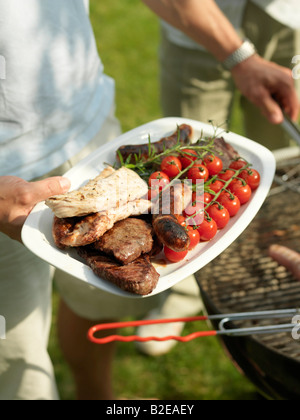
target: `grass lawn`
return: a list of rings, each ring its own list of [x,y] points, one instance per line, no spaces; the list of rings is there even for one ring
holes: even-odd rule
[[[116,79],[117,89],[117,114],[122,124],[123,131],[127,131],[135,127],[161,117],[158,90],[158,69],[157,54],[159,42],[159,26],[156,17],[138,0],[112,0],[108,1],[91,1],[91,18],[95,33],[100,54],[105,65],[106,73]],[[187,344],[180,344],[168,355],[157,358],[147,358],[137,353],[133,344],[125,344],[119,345],[114,368],[116,396],[130,399],[139,398],[153,398],[177,400],[227,400],[256,399],[255,389],[235,368],[226,356],[215,338],[197,340]],[[54,363],[60,395],[63,400],[74,400],[74,385],[68,369],[61,355],[56,337],[56,323],[58,296],[54,291],[54,310],[53,325],[49,350]],[[232,127],[234,131],[241,132],[240,120],[237,110]],[[197,330],[197,324],[187,326],[184,335]]]

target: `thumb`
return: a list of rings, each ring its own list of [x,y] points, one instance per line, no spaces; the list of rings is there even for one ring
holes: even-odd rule
[[[36,202],[40,202],[45,200],[56,195],[64,194],[69,190],[71,185],[70,181],[66,178],[62,177],[52,177],[41,181],[33,182],[34,186],[35,194],[34,192]]]

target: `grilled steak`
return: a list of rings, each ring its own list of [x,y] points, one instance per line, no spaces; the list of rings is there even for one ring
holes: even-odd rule
[[[152,249],[149,254],[148,254],[150,258],[153,258],[160,254],[163,250],[164,249],[164,245],[162,243],[158,238],[154,232],[153,242],[154,241]]]
[[[56,196],[46,200],[46,205],[51,208],[55,215],[60,218],[79,217],[120,207],[127,203],[141,198],[148,193],[148,188],[147,183],[140,178],[138,174],[129,169],[123,167],[117,171],[112,168],[107,168],[97,177],[93,180],[89,181],[85,186],[75,191],[72,191],[66,194]]]
[[[183,145],[189,144],[193,131],[192,127],[186,124],[182,124],[175,133],[168,137],[164,138],[157,142],[151,144],[152,149],[154,149],[156,154],[160,154],[165,150],[173,147],[179,142]],[[120,153],[124,161],[130,156],[131,156],[130,164],[135,162],[135,155],[139,155],[146,160],[149,156],[149,143],[141,145],[128,145],[120,147],[117,152],[117,160],[120,160],[119,155]]]
[[[214,144],[214,153],[222,160],[224,167],[224,168],[228,168],[232,160],[233,160],[239,157],[239,155],[237,151],[228,143],[223,139],[225,138],[216,138]]]
[[[152,226],[143,220],[134,218],[129,218],[119,222],[111,229],[102,236],[94,245],[95,249],[101,251],[110,256],[112,256],[119,262],[125,265],[131,263],[142,255],[151,252],[153,245]]]
[[[151,293],[156,287],[160,276],[150,262],[150,259],[148,255],[144,255],[128,265],[122,265],[110,258],[101,254],[91,247],[83,247],[78,249],[78,253],[87,263],[98,277],[102,278],[114,284],[125,291],[139,295],[145,296]]]
[[[138,216],[145,213],[148,213],[151,207],[151,202],[147,200],[136,200],[114,209],[89,215],[81,218],[62,218],[55,217],[52,230],[53,237],[56,245],[60,248],[84,246],[96,242],[103,235],[114,226],[114,224],[131,216]]]

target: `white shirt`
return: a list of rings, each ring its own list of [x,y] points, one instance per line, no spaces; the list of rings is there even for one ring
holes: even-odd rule
[[[250,0],[262,8],[271,16],[279,22],[293,29],[300,29],[300,0]],[[217,5],[232,23],[236,30],[240,30],[247,0],[216,0]],[[163,21],[162,25],[165,29],[169,41],[175,44],[186,48],[204,50],[204,47],[198,44],[180,31]]]
[[[90,6],[89,0],[83,0],[87,13],[88,14],[89,14],[89,10]]]
[[[115,88],[114,81],[103,73],[103,66],[99,58],[93,32],[86,10],[87,0],[0,0],[0,56],[5,59],[5,80],[0,80],[0,175],[14,175],[29,180],[40,176],[58,167],[85,147],[101,128],[113,105]]]

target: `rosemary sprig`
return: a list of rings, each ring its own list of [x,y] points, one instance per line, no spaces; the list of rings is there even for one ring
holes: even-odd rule
[[[129,155],[125,162],[119,150],[118,154],[121,165],[135,171],[144,179],[148,177],[161,163],[164,158],[171,155],[182,156],[189,156],[189,153],[184,152],[185,149],[196,151],[198,160],[203,159],[204,156],[208,154],[214,155],[214,145],[215,139],[221,135],[225,130],[218,132],[221,126],[214,126],[212,121],[210,121],[213,126],[214,134],[210,137],[206,137],[202,131],[199,139],[195,143],[191,143],[187,145],[182,145],[180,141],[180,128],[178,127],[178,135],[177,142],[172,148],[167,148],[164,144],[162,153],[157,154],[154,145],[152,144],[150,134],[148,138],[148,155],[146,159],[141,154]],[[187,171],[184,171],[177,177],[180,178]]]

